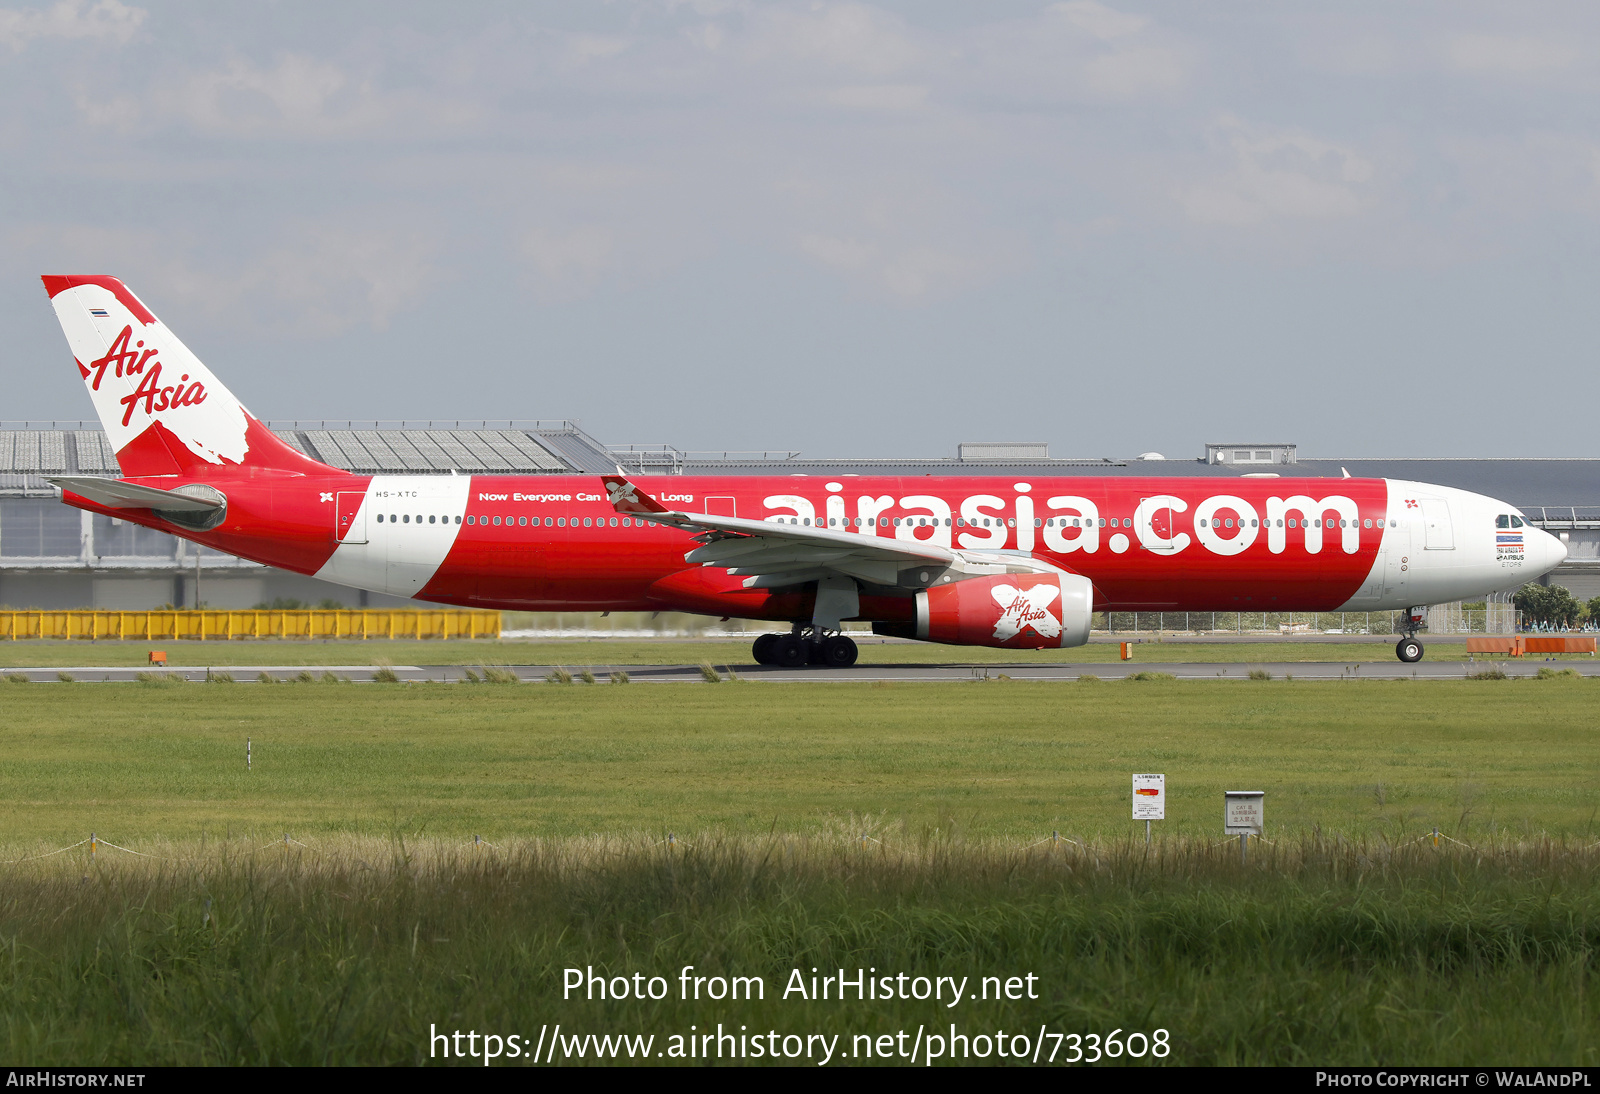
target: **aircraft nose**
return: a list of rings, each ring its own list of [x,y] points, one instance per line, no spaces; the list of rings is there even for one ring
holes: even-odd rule
[[[1547,573],[1560,565],[1566,560],[1568,553],[1567,545],[1560,540],[1557,536],[1542,530],[1538,530],[1541,547],[1541,573]]]

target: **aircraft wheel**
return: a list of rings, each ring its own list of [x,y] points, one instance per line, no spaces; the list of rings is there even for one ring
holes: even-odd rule
[[[854,665],[858,656],[858,649],[853,640],[843,635],[835,635],[826,639],[820,646],[821,653],[820,664],[830,668],[847,668]]]
[[[774,636],[775,640],[770,652],[771,664],[784,668],[798,668],[807,664],[809,657],[809,644],[797,636],[791,634]]]
[[[1423,659],[1424,647],[1420,641],[1414,638],[1407,638],[1401,640],[1396,647],[1396,653],[1399,660],[1406,663],[1415,663]]]
[[[769,665],[773,664],[772,652],[774,645],[780,636],[775,634],[768,633],[760,636],[754,640],[752,648],[752,655],[757,664],[764,665]]]

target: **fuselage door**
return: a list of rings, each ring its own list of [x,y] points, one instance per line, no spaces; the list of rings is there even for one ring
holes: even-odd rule
[[[362,544],[368,542],[366,516],[362,509],[365,492],[337,492],[336,499],[336,540],[341,543]]]
[[[1444,499],[1422,498],[1421,504],[1425,529],[1425,546],[1427,550],[1453,550],[1453,528],[1448,504]]]
[[[1139,542],[1142,549],[1164,554],[1176,554],[1176,547],[1171,541],[1173,537],[1174,516],[1170,499],[1144,497],[1140,499],[1136,512],[1135,524],[1139,526]]]

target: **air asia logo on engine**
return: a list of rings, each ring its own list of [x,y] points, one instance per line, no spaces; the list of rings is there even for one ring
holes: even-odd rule
[[[1047,608],[1058,595],[1059,589],[1053,584],[1040,584],[1026,590],[1003,584],[992,587],[991,594],[1003,610],[995,627],[993,637],[999,641],[1008,641],[1030,628],[1043,638],[1059,638],[1061,631],[1060,621]]]
[[[203,403],[207,395],[203,384],[199,382],[184,387],[190,377],[183,373],[178,384],[163,387],[161,383],[161,363],[156,359],[159,349],[146,348],[142,338],[129,347],[132,336],[131,326],[124,326],[104,356],[92,362],[84,372],[84,379],[89,380],[92,391],[98,391],[108,369],[113,369],[116,377],[130,377],[137,374],[142,378],[133,393],[119,399],[125,409],[121,424],[127,426],[138,403],[143,400],[145,415],[183,406]]]

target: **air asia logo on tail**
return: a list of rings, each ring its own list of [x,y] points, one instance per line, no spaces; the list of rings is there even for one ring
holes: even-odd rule
[[[667,512],[666,508],[648,494],[644,493],[626,479],[618,475],[602,475],[602,482],[607,490],[607,501],[619,512],[647,513],[652,512]]]
[[[141,378],[135,390],[119,400],[123,407],[122,424],[127,427],[139,401],[144,401],[143,412],[147,415],[172,408],[199,404],[206,399],[204,384],[198,381],[185,387],[190,378],[188,373],[182,373],[178,384],[163,387],[161,383],[162,366],[160,361],[154,359],[160,351],[154,348],[146,348],[144,339],[137,340],[130,349],[132,326],[124,326],[104,356],[95,360],[86,368],[80,367],[86,380],[92,373],[91,390],[98,392],[107,369],[113,367],[116,377],[129,377],[140,373]]]
[[[120,454],[131,447],[131,465],[152,468],[151,473],[171,473],[171,457],[149,460],[140,455],[155,451],[165,453],[179,443],[201,461],[214,465],[243,463],[250,449],[248,417],[242,406],[181,341],[117,279],[106,276],[47,276],[43,280],[112,449]]]
[[[1020,590],[1013,586],[1001,584],[991,588],[991,594],[1003,611],[995,626],[993,637],[1000,642],[1008,641],[1027,629],[1031,629],[1044,638],[1058,638],[1061,632],[1060,620],[1046,608],[1058,597],[1059,590],[1054,584],[1038,584],[1026,590]]]

